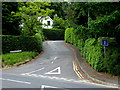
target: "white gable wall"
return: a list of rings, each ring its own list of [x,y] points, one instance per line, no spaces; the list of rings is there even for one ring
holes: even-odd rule
[[[54,27],[52,27],[53,23],[53,20],[48,16],[42,18],[40,17],[38,17],[38,21],[39,19],[40,21],[43,25],[42,24],[42,28],[50,29]],[[48,20],[49,22],[50,25],[48,25]]]
[[[50,28],[48,29],[52,28],[53,22],[54,21],[49,18],[45,19],[47,18],[43,18],[41,21],[42,25],[43,23],[42,27],[45,28]],[[48,21],[50,21],[50,25],[48,25]]]

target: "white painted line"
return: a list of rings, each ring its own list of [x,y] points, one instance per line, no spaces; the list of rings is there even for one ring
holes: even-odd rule
[[[56,60],[58,58],[56,57],[53,59]]]
[[[60,67],[58,67],[54,69],[44,74],[61,74],[61,72]],[[56,71],[58,72],[55,72]]]
[[[30,82],[27,82],[15,80],[10,79],[0,78],[2,80],[10,81],[20,83],[31,84]]]
[[[45,63],[41,63],[39,64],[43,64]]]
[[[53,60],[51,63],[53,64]]]
[[[46,86],[42,85],[41,88],[41,90],[44,90],[44,87]]]
[[[49,86],[47,85],[42,85],[41,88],[41,90],[45,90],[45,88],[55,88],[59,89],[60,87]],[[70,89],[66,89],[62,88],[59,90],[68,90]]]
[[[43,68],[36,70],[32,71],[28,73],[25,74],[30,74],[36,72],[44,69],[44,66]]]
[[[59,88],[57,87],[50,86],[44,85],[42,85],[41,88],[41,90],[44,90],[44,88]]]

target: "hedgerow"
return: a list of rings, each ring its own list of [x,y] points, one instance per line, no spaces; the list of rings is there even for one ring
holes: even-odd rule
[[[65,30],[63,29],[59,29],[53,28],[51,29],[43,29],[43,34],[46,40],[64,40],[64,36]]]
[[[31,51],[40,52],[42,49],[42,39],[40,35],[41,34],[37,34],[33,36],[20,36],[6,35],[1,36],[2,38],[2,52],[3,54],[8,53],[11,51],[18,50],[27,51]]]
[[[81,30],[71,28],[67,28],[65,32],[65,41],[70,43],[74,45],[80,50],[83,57],[85,58],[86,62],[88,62],[96,71],[108,73],[112,75],[118,75],[119,77],[120,73],[120,52],[119,54],[120,50],[120,47],[118,46],[117,45],[116,39],[111,37],[107,37],[91,38],[86,37],[88,36],[82,35],[81,37],[81,34],[84,34],[80,32],[86,29],[82,27],[78,28]],[[110,45],[106,46],[106,55],[104,55],[104,48],[101,44],[101,39],[109,39],[109,44]],[[86,31],[83,32],[87,32],[88,28]]]

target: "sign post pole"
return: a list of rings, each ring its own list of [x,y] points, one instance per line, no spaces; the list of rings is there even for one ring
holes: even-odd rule
[[[106,57],[106,47],[104,45],[104,57]]]

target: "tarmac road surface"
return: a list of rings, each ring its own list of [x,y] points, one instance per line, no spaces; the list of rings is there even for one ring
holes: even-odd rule
[[[65,90],[76,90],[71,88],[106,88],[108,87],[98,84],[92,83],[92,82],[88,80],[83,77],[81,77],[81,78],[77,76],[73,69],[73,65],[74,55],[72,51],[68,48],[67,49],[66,45],[64,41],[45,41],[43,44],[43,48],[44,52],[39,58],[32,62],[18,67],[10,68],[12,69],[7,69],[2,71],[2,78],[0,78],[1,81],[2,79],[2,88],[34,88],[38,88],[38,90],[46,90],[46,88],[67,88],[69,88]],[[15,89],[10,89],[10,90],[14,90]],[[57,90],[59,89],[55,89]],[[19,89],[16,89],[17,90]]]

